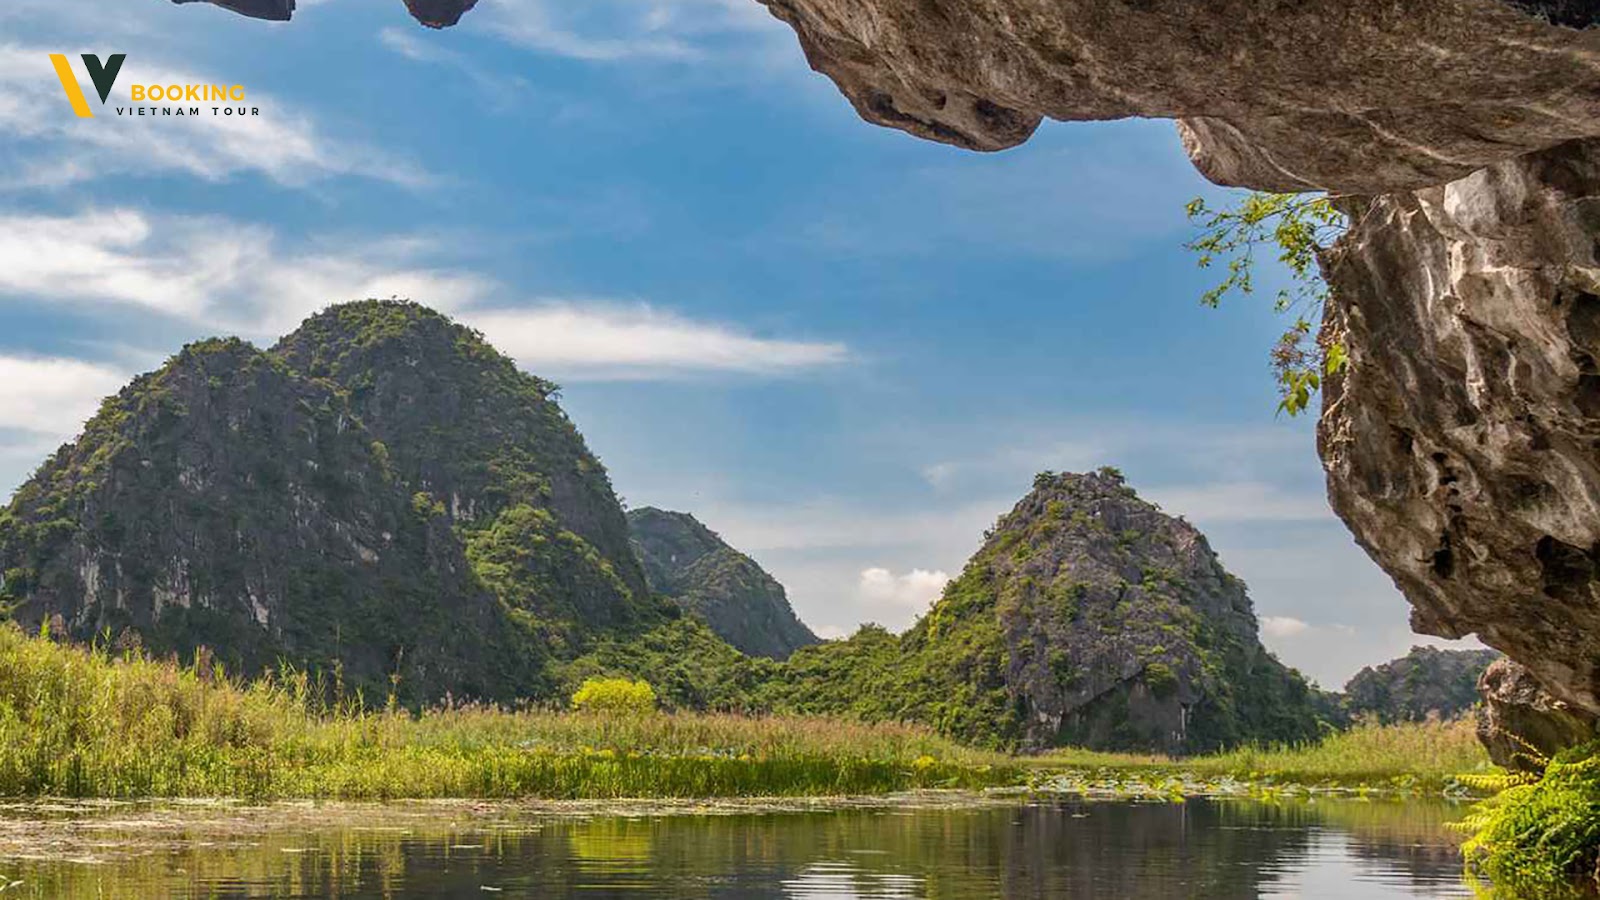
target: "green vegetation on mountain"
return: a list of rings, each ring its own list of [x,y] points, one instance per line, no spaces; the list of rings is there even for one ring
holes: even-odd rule
[[[764,698],[766,687],[779,671],[777,664],[767,659],[745,655],[714,634],[702,620],[680,613],[678,617],[643,634],[600,639],[591,651],[560,668],[562,682],[570,691],[589,678],[622,677],[646,680],[654,687],[662,704],[666,709],[761,713],[770,710]]]
[[[1032,491],[990,531],[983,546],[923,618],[901,637],[866,628],[850,639],[797,651],[773,690],[778,708],[926,723],[969,744],[1002,748],[1074,745],[1104,749],[1202,752],[1249,742],[1293,742],[1314,739],[1320,731],[1311,690],[1299,674],[1283,666],[1259,645],[1256,621],[1242,583],[1222,569],[1200,532],[1139,499],[1114,469],[1087,475],[1041,473]]]
[[[1383,722],[1417,721],[1433,716],[1452,718],[1467,712],[1478,702],[1477,681],[1484,671],[1500,654],[1491,650],[1449,650],[1417,645],[1405,656],[1375,667],[1367,666],[1349,680],[1344,689],[1343,706],[1349,715],[1359,718],[1372,716]]]
[[[603,469],[555,401],[555,386],[520,371],[473,332],[413,303],[368,301],[331,307],[265,353],[237,339],[195,343],[109,400],[76,441],[62,448],[18,491],[0,516],[0,598],[28,628],[48,621],[74,640],[112,639],[187,658],[204,645],[231,671],[256,674],[288,661],[380,698],[393,691],[410,704],[450,695],[510,700],[556,692],[552,664],[581,655],[601,636],[637,634],[668,620],[669,607],[651,597],[630,546],[626,521]]]
[[[800,647],[818,643],[818,639],[796,616],[781,585],[752,559],[735,549],[691,515],[646,507],[628,511],[635,547],[644,566],[649,586],[687,611],[705,620],[717,635],[748,655],[784,659]]]

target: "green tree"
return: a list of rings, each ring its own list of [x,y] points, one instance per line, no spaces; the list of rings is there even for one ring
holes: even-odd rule
[[[1289,270],[1293,284],[1278,291],[1274,306],[1278,313],[1295,317],[1269,355],[1280,393],[1279,411],[1297,415],[1305,411],[1326,375],[1341,372],[1348,362],[1345,348],[1337,342],[1319,342],[1313,335],[1313,322],[1321,320],[1328,290],[1317,263],[1318,254],[1344,232],[1347,220],[1324,195],[1249,193],[1235,204],[1215,209],[1199,197],[1187,204],[1186,213],[1199,232],[1184,247],[1197,254],[1197,264],[1204,269],[1225,261],[1225,277],[1202,295],[1202,303],[1215,309],[1228,294],[1252,295],[1256,292],[1257,252],[1263,245],[1276,250],[1278,260]]]

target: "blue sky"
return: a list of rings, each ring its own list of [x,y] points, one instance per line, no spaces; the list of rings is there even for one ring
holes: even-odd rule
[[[1039,472],[1119,465],[1143,494],[1204,528],[1228,568],[1249,582],[1269,647],[1328,686],[1411,645],[1404,601],[1327,509],[1309,421],[1279,419],[1265,353],[1282,326],[1263,301],[1207,311],[1195,300],[1208,283],[1183,249],[1185,200],[1222,194],[1192,172],[1167,121],[1045,125],[1028,145],[998,155],[969,154],[861,123],[828,81],[808,71],[792,34],[751,0],[482,0],[455,30],[420,29],[396,0],[303,0],[292,25],[251,21],[212,7],[150,0],[9,0],[0,11],[0,419],[0,485],[10,490],[93,409],[97,399],[191,340],[225,332],[267,343],[328,302],[398,293],[438,307],[479,328],[529,370],[563,383],[565,404],[629,503],[689,510],[776,574],[804,619],[824,635],[845,634],[865,620],[907,626]],[[133,83],[243,83],[259,119],[128,119],[111,115]],[[46,54],[129,54],[109,104],[92,121],[72,118]]]

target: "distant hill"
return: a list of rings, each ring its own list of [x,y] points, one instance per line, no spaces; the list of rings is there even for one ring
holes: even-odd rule
[[[1374,716],[1385,722],[1422,720],[1434,714],[1447,718],[1457,716],[1472,708],[1478,701],[1477,682],[1480,675],[1501,654],[1492,650],[1455,650],[1414,645],[1407,655],[1378,666],[1364,668],[1345,685],[1343,706],[1351,717]]]
[[[119,638],[185,656],[206,644],[235,672],[254,673],[288,662],[330,673],[381,698],[396,682],[405,698],[424,701],[445,694],[509,699],[549,693],[551,662],[582,653],[598,637],[639,633],[666,620],[668,609],[652,599],[607,475],[558,405],[553,385],[520,371],[474,332],[414,303],[370,301],[330,307],[266,352],[236,339],[197,342],[105,402],[78,439],[49,458],[0,513],[0,597],[26,626],[57,617],[72,639]]]
[[[1196,752],[1252,740],[1283,741],[1311,738],[1320,732],[1313,693],[1301,675],[1278,662],[1259,644],[1257,622],[1243,584],[1224,570],[1197,529],[1140,499],[1114,469],[1086,474],[1041,474],[1029,494],[989,532],[984,544],[925,616],[901,637],[869,626],[850,639],[796,651],[776,691],[779,704],[800,710],[922,721],[956,737],[981,744],[1038,748],[1068,744],[1100,748]]]
[[[635,547],[644,566],[649,586],[687,611],[704,619],[715,633],[746,654],[783,660],[798,648],[817,643],[818,639],[796,616],[781,585],[751,558],[736,550],[691,515],[646,507],[627,512]]]

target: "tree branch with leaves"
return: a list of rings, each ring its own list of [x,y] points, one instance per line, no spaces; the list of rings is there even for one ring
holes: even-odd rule
[[[1255,295],[1259,248],[1266,247],[1289,272],[1293,284],[1278,291],[1273,309],[1294,319],[1270,352],[1270,362],[1279,386],[1279,411],[1295,416],[1305,411],[1327,375],[1342,371],[1349,361],[1344,347],[1337,342],[1318,342],[1312,324],[1321,320],[1328,292],[1316,260],[1319,251],[1331,245],[1347,228],[1346,218],[1322,195],[1251,192],[1229,207],[1213,208],[1202,198],[1193,199],[1185,209],[1199,234],[1183,246],[1196,254],[1199,267],[1208,269],[1220,262],[1225,263],[1225,277],[1201,296],[1202,303],[1216,309],[1228,295]]]

